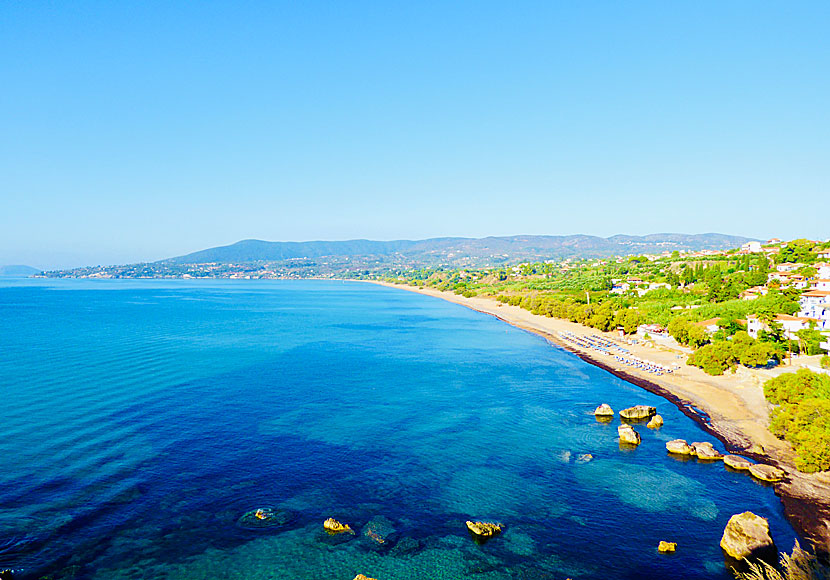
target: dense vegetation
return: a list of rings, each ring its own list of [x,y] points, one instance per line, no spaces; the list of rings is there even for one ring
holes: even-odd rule
[[[763,387],[767,400],[779,406],[773,411],[770,429],[775,435],[791,443],[797,452],[796,466],[800,471],[811,472],[830,470],[830,375],[812,372],[806,369],[802,369],[795,373],[786,373],[767,381]]]

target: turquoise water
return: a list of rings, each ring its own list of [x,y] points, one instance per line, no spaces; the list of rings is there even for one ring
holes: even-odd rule
[[[666,455],[664,442],[677,437],[716,442],[669,403],[584,362],[540,338],[463,307],[417,294],[365,284],[336,282],[74,281],[17,280],[0,282],[0,434],[0,567],[14,567],[19,578],[132,579],[352,579],[358,572],[382,580],[417,578],[729,578],[717,542],[730,515],[749,509],[768,518],[778,547],[789,550],[795,537],[772,490],[720,465],[674,460]],[[637,450],[620,450],[614,423],[597,423],[591,412],[602,401],[617,409],[634,404],[654,404],[667,422],[659,432],[637,427],[644,441]],[[463,523],[468,518],[502,522],[505,533],[482,545],[473,542]],[[278,510],[281,524],[250,529],[238,519],[259,506]],[[321,522],[331,516],[352,526],[356,533],[328,537]],[[660,556],[655,549],[660,539],[679,542],[678,553]],[[364,533],[371,527],[386,540],[381,545]]]

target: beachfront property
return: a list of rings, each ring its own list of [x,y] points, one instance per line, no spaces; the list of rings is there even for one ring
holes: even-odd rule
[[[791,340],[798,340],[797,332],[804,329],[808,329],[812,326],[821,330],[820,321],[814,318],[800,315],[800,312],[798,316],[783,314],[778,314],[774,321],[782,326],[784,337]],[[770,331],[770,326],[754,315],[749,315],[746,320],[747,332],[752,338],[757,339],[761,330],[768,332]]]

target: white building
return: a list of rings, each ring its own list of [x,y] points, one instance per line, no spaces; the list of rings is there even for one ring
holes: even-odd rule
[[[758,253],[762,252],[761,242],[756,241],[751,241],[741,246],[741,251],[747,253]]]
[[[816,320],[816,328],[823,331],[830,330],[830,286],[826,289],[812,289],[801,294],[800,302],[801,309],[797,316]]]

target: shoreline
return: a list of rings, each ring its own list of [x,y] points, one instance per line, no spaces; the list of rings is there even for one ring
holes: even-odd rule
[[[739,376],[711,377],[698,368],[684,365],[671,375],[651,376],[628,367],[620,367],[602,359],[595,353],[562,340],[556,333],[563,331],[579,334],[610,335],[570,321],[536,315],[518,307],[479,297],[468,298],[449,292],[378,281],[368,281],[374,284],[408,291],[448,301],[494,317],[505,323],[540,336],[552,344],[574,354],[584,361],[667,400],[723,444],[727,451],[782,468],[788,473],[784,481],[773,485],[775,493],[782,502],[785,516],[800,536],[825,557],[830,555],[830,473],[806,474],[797,471],[794,465],[794,453],[790,445],[775,438],[767,429],[770,405],[764,399],[760,381],[765,377],[758,372],[746,371]],[[669,362],[677,356],[674,350],[625,345],[635,356]],[[762,445],[763,453],[748,451],[755,445]],[[782,546],[778,549],[788,551],[790,547]]]

